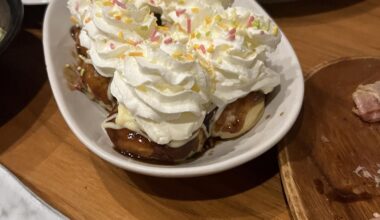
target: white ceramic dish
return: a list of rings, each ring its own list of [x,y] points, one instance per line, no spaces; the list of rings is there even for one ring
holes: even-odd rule
[[[189,177],[205,175],[220,172],[242,164],[257,157],[275,145],[290,129],[298,115],[302,104],[304,88],[304,83],[301,68],[293,49],[284,35],[278,49],[273,55],[273,68],[281,74],[282,78],[280,91],[266,108],[264,116],[258,124],[249,132],[237,140],[226,141],[218,144],[211,150],[212,154],[208,152],[196,160],[187,163],[176,165],[164,165],[150,164],[125,157],[113,150],[113,146],[101,127],[101,123],[105,118],[105,114],[92,102],[84,95],[78,92],[70,91],[63,75],[63,69],[66,63],[73,63],[72,53],[74,45],[69,32],[71,26],[69,12],[66,8],[66,0],[52,0],[49,5],[45,16],[43,42],[48,75],[55,99],[62,114],[67,123],[74,133],[89,150],[110,163],[130,171],[148,175],[164,177]],[[237,0],[234,4],[250,8],[262,14],[267,14],[255,1]],[[270,114],[269,120],[264,118]]]
[[[41,5],[48,4],[49,2],[49,0],[22,0],[22,3],[25,5]]]

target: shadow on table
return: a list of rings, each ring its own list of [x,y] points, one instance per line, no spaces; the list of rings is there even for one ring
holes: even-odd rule
[[[271,16],[275,18],[288,17],[293,17],[310,15],[315,14],[332,11],[340,9],[354,5],[361,2],[363,2],[366,0],[297,0],[293,1],[283,1],[268,3],[260,3],[268,12]],[[357,13],[361,13],[361,11],[357,11]],[[345,14],[349,17],[350,15]]]
[[[229,211],[225,214],[226,219],[254,213],[258,215],[268,212],[278,212],[275,205],[263,208],[260,212],[253,211],[254,207],[241,207],[229,204],[235,200],[227,197],[232,197],[250,190],[260,185],[278,173],[277,154],[277,149],[275,147],[254,160],[240,166],[224,172],[212,175],[202,177],[186,178],[162,178],[146,176],[122,170],[94,156],[93,157],[94,165],[104,185],[115,200],[131,214],[137,217],[143,216],[139,211],[138,204],[145,203],[148,205],[158,203],[162,206],[170,210],[180,213],[184,212],[196,216],[201,217],[205,215],[212,218],[213,214],[201,207],[204,205],[214,209],[218,206],[212,201],[218,200],[222,208],[225,204]],[[194,205],[186,206],[187,203],[198,202],[200,206]],[[220,213],[215,213],[215,217],[220,215]],[[134,194],[133,198],[129,197]],[[247,201],[242,202],[247,204]]]
[[[206,200],[222,198],[238,194],[253,188],[259,185],[275,175],[278,171],[277,158],[276,160],[277,151],[276,147],[252,161],[230,170],[216,174],[202,177],[173,179],[171,178],[161,178],[146,176],[134,173],[126,172],[129,177],[140,190],[153,195],[170,199],[183,200]]]
[[[21,30],[11,44],[0,57],[1,75],[2,79],[0,83],[0,101],[1,105],[0,118],[0,153],[2,152],[22,135],[34,122],[37,116],[27,117],[22,121],[22,125],[17,124],[9,125],[11,119],[15,117],[19,113],[29,104],[41,89],[47,78],[41,41],[31,34],[25,31]],[[42,111],[49,99],[49,95],[46,95],[38,101],[38,106],[33,106],[33,110],[38,114]]]

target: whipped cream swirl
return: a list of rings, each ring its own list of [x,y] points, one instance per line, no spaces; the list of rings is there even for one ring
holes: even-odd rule
[[[196,53],[199,61],[202,65],[208,71],[210,79],[210,87],[211,101],[221,108],[227,104],[232,102],[239,98],[244,96],[253,91],[261,91],[266,94],[272,91],[274,87],[280,83],[279,75],[266,66],[266,55],[268,51],[272,51],[276,47],[280,40],[280,34],[276,25],[267,18],[253,13],[246,9],[238,7],[229,8],[222,13],[218,14],[207,20],[195,31],[193,39],[189,43]]]
[[[180,141],[187,140],[192,137],[194,133],[198,131],[203,123],[206,112],[206,106],[209,102],[207,93],[207,75],[193,58],[192,55],[187,53],[186,45],[175,43],[169,44],[144,42],[139,47],[141,49],[125,59],[124,65],[124,71],[117,71],[115,74],[111,83],[111,93],[118,101],[122,105],[133,115],[140,132],[145,133],[150,139],[159,144],[169,144],[173,141]]]
[[[82,28],[80,35],[80,42],[82,46],[88,49],[88,54],[91,61],[98,73],[105,77],[112,77],[115,71],[123,68],[123,60],[127,52],[133,50],[141,42],[149,36],[152,31],[157,26],[155,17],[150,12],[149,6],[142,6],[138,9],[133,1],[115,0],[69,0],[68,6],[72,14]]]

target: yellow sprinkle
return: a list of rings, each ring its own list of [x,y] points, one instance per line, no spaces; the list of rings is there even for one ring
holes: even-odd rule
[[[128,44],[135,46],[137,43],[134,41],[130,39],[126,39],[128,40],[124,41]]]
[[[192,88],[191,87],[192,91],[199,92],[200,90],[199,86],[196,84],[194,84]]]
[[[235,28],[240,25],[239,21],[238,20],[234,20],[232,23]]]
[[[145,85],[139,85],[138,87],[137,85],[137,89],[143,92],[147,92],[147,89]]]
[[[276,26],[274,26],[273,30],[272,34],[273,32],[273,35],[277,36],[279,31],[278,27]]]
[[[207,52],[211,53],[214,52],[214,45],[212,44],[207,48]]]
[[[193,31],[190,36],[192,40],[193,39],[195,38],[195,33]]]
[[[222,22],[218,22],[217,25],[223,29],[227,29],[228,28],[226,24]]]
[[[169,31],[169,28],[165,26],[159,26],[156,28],[160,31]]]
[[[103,2],[103,6],[113,6],[113,3],[109,1],[103,1],[102,4]]]
[[[194,61],[194,56],[193,58],[192,54],[186,54],[185,56],[186,60],[190,61]]]
[[[220,22],[222,19],[223,18],[219,15],[216,15],[215,17],[215,21]]]
[[[120,21],[122,17],[120,16],[122,15],[116,14],[114,15],[114,19]]]
[[[253,27],[257,29],[260,29],[261,23],[260,25],[260,20],[255,20],[253,23]]]
[[[195,49],[199,49],[200,47],[200,45],[198,44],[196,44],[192,47]]]
[[[124,17],[122,21],[126,24],[129,24],[133,22],[133,19],[132,19],[128,17],[125,17],[125,19]]]
[[[133,52],[129,52],[128,55],[131,56],[136,56],[134,57],[139,56],[140,56],[140,57],[145,55],[141,52],[137,51]]]
[[[119,32],[118,34],[118,38],[122,41],[124,40],[124,36],[123,32]]]
[[[73,16],[70,17],[72,18],[70,18],[72,23],[74,24],[78,24],[79,22],[77,18]]]
[[[118,56],[120,59],[124,59],[126,57],[125,54],[121,54]]]
[[[187,33],[187,31],[183,29],[181,25],[180,24],[176,24],[177,26],[177,28],[179,31]]]
[[[199,39],[201,37],[201,33],[197,32],[196,34],[196,38]]]
[[[212,21],[211,17],[210,16],[206,16],[205,19],[206,25],[209,25]]]
[[[175,51],[172,55],[173,58],[181,58],[183,55],[183,53],[179,51]]]
[[[190,10],[194,13],[199,13],[199,8],[195,7],[194,7]]]
[[[99,12],[94,15],[97,17],[102,17],[102,13],[99,13]]]
[[[178,3],[181,4],[185,4],[185,0],[179,0]]]

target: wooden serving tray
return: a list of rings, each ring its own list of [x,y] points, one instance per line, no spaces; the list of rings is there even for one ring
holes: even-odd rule
[[[353,102],[351,95],[359,84],[366,84],[380,80],[380,58],[345,58],[336,61],[320,65],[311,72],[305,83],[305,96],[303,108],[299,117],[293,128],[280,144],[280,152],[279,157],[281,177],[287,198],[293,217],[299,219],[371,219],[376,212],[380,213],[380,186],[376,187],[375,176],[380,177],[380,149],[380,123],[369,124],[362,121],[352,113]],[[373,176],[366,178],[365,171]],[[359,166],[363,167],[356,170]]]

